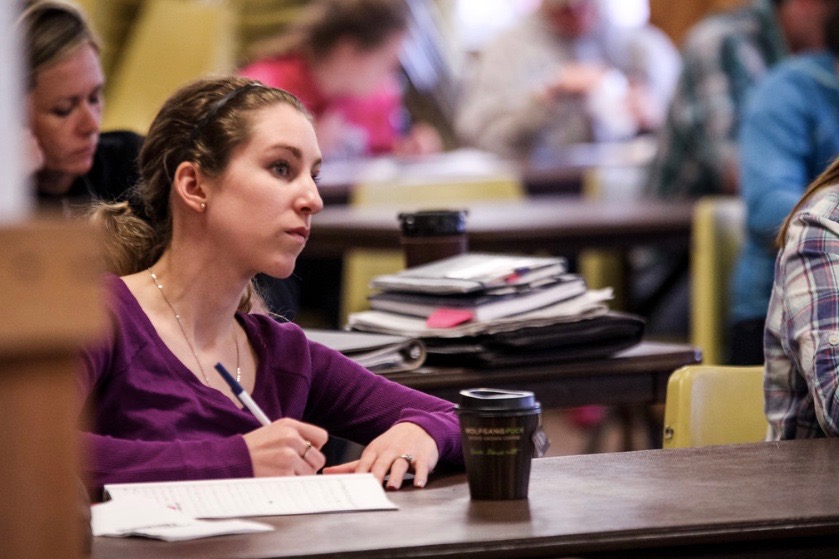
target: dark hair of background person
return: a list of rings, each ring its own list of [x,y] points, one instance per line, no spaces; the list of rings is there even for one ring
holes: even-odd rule
[[[351,37],[363,50],[371,50],[383,44],[394,34],[408,28],[408,7],[404,0],[317,0],[306,7],[300,20],[283,33],[256,43],[249,51],[247,56],[248,60],[286,55],[290,53],[302,53],[313,58],[323,57],[332,50],[340,40]]]

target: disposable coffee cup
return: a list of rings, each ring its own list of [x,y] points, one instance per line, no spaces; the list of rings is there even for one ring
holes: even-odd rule
[[[533,392],[479,388],[460,391],[460,402],[455,408],[460,420],[463,450],[471,498],[477,500],[510,500],[527,498],[532,458],[535,452],[534,435],[540,428],[541,404],[535,400]]]
[[[416,212],[398,214],[401,232],[401,242],[404,253],[406,267],[410,268],[466,252],[468,245],[466,230],[467,210],[424,210]]]

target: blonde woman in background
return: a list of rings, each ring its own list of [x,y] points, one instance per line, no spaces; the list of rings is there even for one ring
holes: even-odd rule
[[[119,131],[100,133],[103,105],[103,90],[105,79],[100,63],[98,42],[83,13],[75,4],[66,1],[44,0],[26,3],[17,23],[17,29],[22,39],[26,60],[26,96],[32,143],[30,168],[34,170],[33,179],[40,202],[44,205],[62,204],[66,210],[69,205],[88,202],[93,199],[117,200],[137,179],[136,160],[142,140],[137,134]]]

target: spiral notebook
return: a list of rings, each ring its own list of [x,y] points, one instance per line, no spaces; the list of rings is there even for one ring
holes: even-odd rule
[[[424,363],[426,356],[426,347],[422,340],[411,337],[397,335],[334,330],[304,329],[305,334],[309,340],[319,343],[340,352],[373,372],[381,374],[414,370]]]

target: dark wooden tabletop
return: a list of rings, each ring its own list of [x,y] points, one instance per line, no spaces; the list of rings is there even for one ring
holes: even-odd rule
[[[622,249],[647,245],[685,247],[689,246],[693,206],[690,202],[674,202],[643,200],[610,202],[567,197],[539,197],[517,201],[472,203],[468,207],[467,228],[469,249],[473,251],[505,252],[518,251],[522,252],[547,251],[553,254],[572,254],[586,248]],[[343,206],[327,208],[313,217],[311,236],[303,254],[308,257],[340,254],[348,248],[400,249],[397,214],[407,208],[382,205],[373,207],[355,207]]]
[[[700,363],[702,358],[701,352],[693,346],[681,344],[645,342],[607,358],[570,362],[484,369],[461,367],[423,367],[414,371],[385,375],[390,379],[425,392],[456,402],[459,398],[459,391],[466,388],[487,387],[533,391],[545,408],[559,408],[591,404],[612,405],[626,405],[664,403],[667,382],[671,373],[682,366]]]
[[[836,557],[839,550],[839,484],[835,483],[839,459],[839,439],[823,439],[671,450],[655,450],[534,459],[528,500],[489,502],[471,501],[463,474],[433,478],[426,489],[397,491],[389,494],[400,510],[264,518],[277,528],[273,532],[170,543],[137,539],[94,538],[93,559],[179,558],[441,558],[670,557]]]

